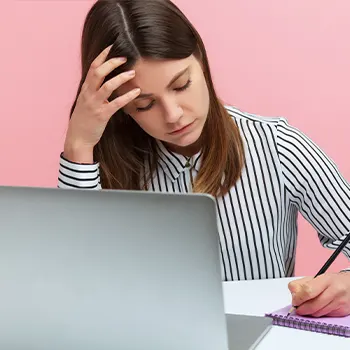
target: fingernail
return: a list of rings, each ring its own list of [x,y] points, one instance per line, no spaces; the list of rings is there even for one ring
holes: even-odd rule
[[[135,71],[133,70],[129,71],[127,73],[128,76],[134,76],[135,75]]]

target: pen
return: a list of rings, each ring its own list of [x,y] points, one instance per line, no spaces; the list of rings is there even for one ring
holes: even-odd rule
[[[319,271],[314,277],[315,278],[322,274],[324,274],[338,256],[343,249],[350,241],[350,232],[349,232],[343,241],[326,262]],[[296,306],[292,306],[287,315],[287,317],[297,308]]]

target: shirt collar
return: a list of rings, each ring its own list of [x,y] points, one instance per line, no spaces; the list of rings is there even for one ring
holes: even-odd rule
[[[164,172],[174,183],[180,175],[180,174],[184,172],[187,168],[191,167],[198,172],[200,168],[201,164],[201,151],[191,157],[186,157],[180,154],[175,153],[169,150],[165,147],[163,143],[157,140],[157,147],[159,159],[158,162]]]

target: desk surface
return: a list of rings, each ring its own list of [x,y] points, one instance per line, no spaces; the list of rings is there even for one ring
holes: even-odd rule
[[[292,279],[288,279],[278,279],[229,282],[224,282],[224,296],[226,313],[230,313],[250,315],[263,316],[267,312],[273,311],[291,303],[291,296],[288,289],[288,284]],[[341,337],[283,327],[273,326],[266,336],[258,346],[256,350],[270,350],[283,348],[285,350],[306,349],[311,347],[316,350],[331,349],[344,350],[350,350],[350,338]]]

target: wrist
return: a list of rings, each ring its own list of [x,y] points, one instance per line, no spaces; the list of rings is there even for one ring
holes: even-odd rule
[[[93,151],[94,147],[78,145],[77,143],[66,142],[64,146],[64,148],[63,157],[67,160],[74,163],[87,164],[93,164],[94,162],[93,155]]]

